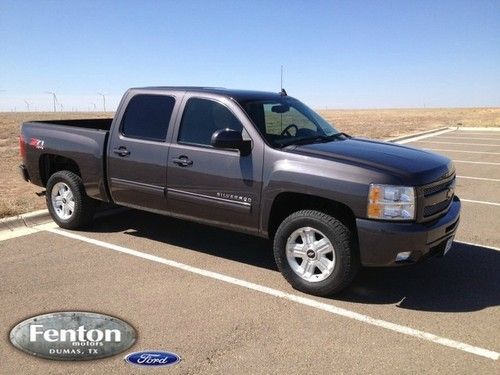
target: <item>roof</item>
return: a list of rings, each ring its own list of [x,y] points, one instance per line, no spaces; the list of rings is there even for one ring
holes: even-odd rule
[[[277,92],[269,92],[249,90],[230,89],[217,87],[207,87],[185,86],[159,86],[157,87],[146,87],[134,88],[134,89],[158,91],[181,91],[213,94],[220,95],[232,98],[238,101],[257,100],[274,99],[278,99],[282,96]]]

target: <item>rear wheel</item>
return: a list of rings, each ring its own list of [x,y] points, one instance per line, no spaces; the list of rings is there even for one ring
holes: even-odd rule
[[[359,263],[351,232],[348,227],[334,217],[315,210],[303,210],[294,213],[285,219],[279,227],[274,238],[274,256],[279,269],[287,281],[295,288],[304,292],[316,295],[327,296],[339,292],[348,286],[354,278],[359,267]]]
[[[71,171],[60,171],[53,174],[49,179],[47,183],[46,203],[49,211],[54,221],[61,227],[69,229],[74,229],[86,226],[91,222],[95,211],[96,202],[87,196],[81,178]]]

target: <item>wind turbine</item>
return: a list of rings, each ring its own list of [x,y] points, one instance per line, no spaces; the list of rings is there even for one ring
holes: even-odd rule
[[[56,94],[54,92],[50,92],[48,91],[44,93],[46,93],[52,95],[53,99],[53,111],[56,112],[56,103],[59,104],[59,102],[58,102]]]
[[[105,94],[101,93],[98,93],[98,95],[102,96],[103,100],[103,109],[105,113],[106,111],[106,105]]]

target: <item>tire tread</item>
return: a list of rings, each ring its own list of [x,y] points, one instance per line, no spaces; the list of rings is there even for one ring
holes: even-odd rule
[[[46,203],[49,211],[53,219],[61,228],[72,229],[82,228],[90,224],[94,216],[96,205],[96,201],[88,197],[86,194],[82,179],[74,173],[66,170],[62,170],[51,175],[47,183]],[[51,187],[58,182],[64,182],[69,185],[73,191],[73,195],[75,202],[75,211],[72,217],[67,220],[61,220],[53,210],[51,199]]]
[[[347,287],[352,282],[356,275],[359,268],[359,257],[355,248],[352,232],[343,222],[328,214],[320,211],[309,209],[297,211],[287,217],[278,228],[274,240],[274,249],[275,259],[278,267],[287,281],[295,288],[304,292],[321,296],[329,296],[339,292]],[[286,244],[288,228],[300,221],[314,221],[330,228],[332,233],[335,235],[336,244],[335,248],[339,250],[340,254],[337,253],[337,262],[342,262],[340,269],[340,274],[335,275],[335,278],[331,280],[332,275],[322,282],[314,283],[309,283],[302,279],[289,267],[285,252],[286,251],[282,245]]]

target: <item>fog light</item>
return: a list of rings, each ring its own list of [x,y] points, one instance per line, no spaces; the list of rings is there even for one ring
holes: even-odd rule
[[[401,252],[397,254],[395,262],[400,262],[405,261],[409,259],[411,255],[411,251],[406,251],[408,252]]]

